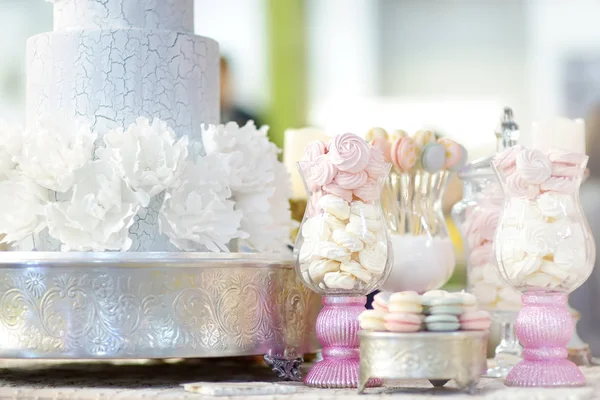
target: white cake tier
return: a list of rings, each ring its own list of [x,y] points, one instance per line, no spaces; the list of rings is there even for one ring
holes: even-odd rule
[[[158,118],[168,123],[178,136],[188,135],[192,139],[200,139],[202,123],[219,123],[219,46],[213,39],[170,31],[153,31],[137,29],[115,29],[111,30],[78,30],[47,33],[30,38],[27,45],[27,120],[32,121],[41,115],[55,115],[62,118],[84,117],[89,119],[98,135],[102,135],[112,128],[121,127],[125,128],[139,117]],[[141,210],[129,232],[134,243],[129,251],[175,251],[164,235],[160,235],[157,220],[161,199],[155,197],[147,208]],[[35,249],[45,251],[60,251],[60,244],[43,233],[35,239]]]
[[[76,31],[46,33],[29,38],[27,53],[27,118],[30,122],[40,115],[57,115],[68,118],[82,116],[90,119],[94,128],[100,135],[115,127],[126,127],[140,116],[157,117],[167,122],[179,136],[188,135],[192,138],[200,138],[201,123],[217,123],[219,119],[219,45],[211,39],[188,34],[164,31],[154,32],[143,30],[84,30]]]
[[[54,30],[86,29],[133,28],[160,30],[170,30],[182,32],[193,32],[194,21],[193,8],[193,0],[56,0],[54,8]]]

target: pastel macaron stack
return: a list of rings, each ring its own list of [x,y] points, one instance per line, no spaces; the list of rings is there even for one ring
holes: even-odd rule
[[[412,291],[394,293],[388,292],[380,292],[374,297],[373,310],[366,310],[359,317],[360,326],[363,330],[376,331],[385,331],[401,333],[408,333],[421,331],[444,332],[451,332],[460,330],[467,331],[488,331],[491,325],[490,315],[487,311],[478,310],[476,297],[472,294],[463,292],[457,293],[451,293],[441,290],[432,290],[421,295]]]
[[[423,311],[421,296],[417,292],[407,291],[392,294],[389,296],[388,313],[384,316],[386,330],[393,332],[416,332],[421,330],[423,319],[422,311]]]

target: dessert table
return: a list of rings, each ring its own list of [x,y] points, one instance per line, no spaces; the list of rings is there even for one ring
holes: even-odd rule
[[[265,400],[269,399],[314,400],[360,399],[364,400],[387,399],[494,399],[526,400],[539,399],[590,399],[597,395],[600,384],[600,367],[582,367],[587,380],[587,386],[581,388],[531,389],[505,387],[501,381],[491,378],[482,378],[475,394],[471,396],[457,390],[451,381],[445,388],[435,389],[426,381],[417,380],[400,382],[397,386],[370,389],[363,395],[358,395],[355,390],[330,390],[309,388],[297,383],[275,383],[274,389],[283,388],[280,394],[258,395],[233,395],[220,397],[187,392],[181,385],[194,382],[228,382],[243,388],[251,382],[276,382],[271,370],[252,359],[217,360],[127,361],[110,363],[104,362],[69,362],[22,360],[0,360],[0,399],[35,399],[46,400],[57,399],[66,400],[77,399],[88,400],[107,399],[116,400],[159,399],[164,400],[187,399],[248,399]]]

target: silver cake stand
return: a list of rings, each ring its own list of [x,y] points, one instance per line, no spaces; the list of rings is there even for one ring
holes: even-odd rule
[[[314,334],[315,321],[321,306],[319,297],[307,288],[297,279],[291,260],[257,254],[167,253],[83,253],[0,252],[0,358],[96,359],[153,358],[198,358],[261,355],[282,379],[300,380],[299,369],[303,353],[317,352],[318,342]]]

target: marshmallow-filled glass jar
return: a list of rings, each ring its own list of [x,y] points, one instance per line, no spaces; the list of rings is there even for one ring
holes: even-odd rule
[[[567,344],[574,331],[574,323],[566,306],[567,295],[581,285],[591,273],[595,259],[595,244],[579,201],[579,189],[584,173],[588,157],[583,154],[554,150],[543,151],[515,146],[496,156],[492,162],[492,166],[502,186],[505,198],[503,208],[494,239],[494,253],[500,277],[522,294],[523,309],[518,314],[515,327],[517,336],[524,347],[523,360],[513,368],[506,378],[506,384],[516,386],[576,386],[585,384],[584,377],[575,364],[567,360]]]
[[[334,137],[328,145],[318,141],[309,145],[298,167],[308,193],[308,203],[295,246],[294,254],[296,271],[306,285],[323,296],[323,308],[317,320],[317,336],[323,346],[323,360],[314,365],[304,380],[309,386],[327,388],[357,387],[359,362],[358,335],[359,328],[358,315],[365,310],[366,295],[379,288],[388,275],[392,254],[380,200],[382,187],[390,168],[381,151],[354,134],[345,134]]]
[[[496,270],[492,248],[496,228],[501,214],[504,197],[501,187],[490,164],[495,154],[466,164],[457,174],[463,183],[463,198],[452,208],[452,217],[462,236],[466,258],[467,270],[467,290],[476,296],[480,307],[488,311],[500,326],[501,340],[495,350],[494,366],[487,371],[487,376],[504,378],[515,364],[520,361],[522,349],[514,333],[514,322],[517,314],[521,307],[521,294],[505,283],[499,276]],[[497,140],[497,153],[501,153],[506,148],[517,145],[520,134],[519,128],[513,119],[513,114],[511,108],[505,108],[499,125],[495,133]]]

